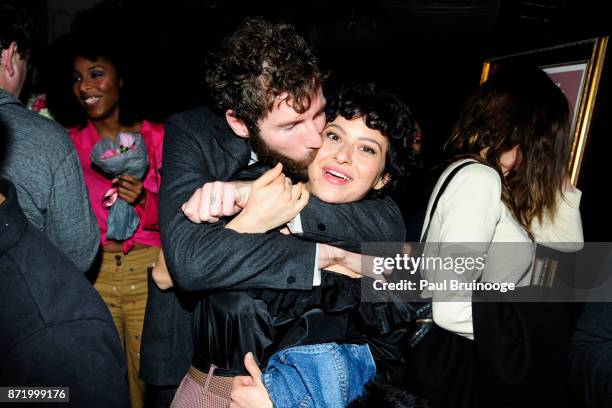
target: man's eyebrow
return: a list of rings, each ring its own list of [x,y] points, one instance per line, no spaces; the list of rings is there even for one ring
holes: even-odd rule
[[[292,119],[288,121],[280,123],[276,126],[280,127],[284,127],[297,124],[305,120],[304,118],[298,117],[299,118]],[[323,104],[323,105],[320,109],[314,116],[318,116],[325,111],[326,104]]]
[[[276,126],[280,127],[284,127],[297,124],[303,121],[303,119],[299,119],[299,118],[297,119],[293,119],[289,121],[280,123]]]

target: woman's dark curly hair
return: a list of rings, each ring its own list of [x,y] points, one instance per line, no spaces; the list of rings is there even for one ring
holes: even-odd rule
[[[122,45],[120,33],[110,33],[106,31],[102,33],[92,33],[92,27],[99,27],[114,19],[116,15],[121,15],[121,2],[107,1],[97,5],[78,14],[72,24],[70,32],[58,38],[52,47],[52,60],[49,67],[48,102],[50,111],[61,124],[67,127],[77,126],[82,127],[86,126],[88,117],[84,109],[80,106],[72,93],[73,75],[73,66],[76,58],[81,57],[91,61],[103,59],[113,65],[119,78],[123,80],[123,87],[119,90],[120,104],[120,124],[125,125],[131,125],[141,120],[141,115],[134,106],[138,104],[134,95],[129,92],[129,77],[126,81],[127,52]]]
[[[272,109],[275,98],[286,92],[289,96],[289,101],[297,112],[304,112],[309,108],[311,95],[322,85],[325,75],[319,68],[319,61],[313,50],[297,32],[292,25],[280,23],[272,23],[259,18],[249,18],[244,21],[231,36],[225,39],[216,51],[211,52],[207,60],[208,69],[206,79],[212,97],[219,109],[226,110],[230,109],[234,111],[237,118],[242,119],[251,131],[256,130],[258,121],[266,117]]]
[[[349,120],[362,118],[368,128],[378,131],[389,140],[389,145],[386,153],[384,173],[389,179],[385,186],[379,191],[400,194],[406,191],[409,177],[417,166],[417,154],[413,148],[416,126],[413,116],[409,107],[397,97],[390,93],[377,90],[374,84],[356,83],[350,86],[342,88],[329,97],[326,109],[327,122],[331,122],[339,116]]]
[[[532,222],[536,217],[540,222],[545,212],[554,217],[558,194],[562,192],[564,181],[568,174],[570,144],[569,131],[569,109],[567,100],[557,85],[537,66],[518,64],[499,65],[493,75],[471,95],[465,104],[446,147],[447,151],[454,160],[469,157],[485,163],[499,172],[502,180],[502,200],[525,229],[529,232]],[[504,178],[500,164],[500,156],[518,145],[517,162],[514,168]]]

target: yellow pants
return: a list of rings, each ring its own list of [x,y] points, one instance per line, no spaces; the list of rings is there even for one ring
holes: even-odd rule
[[[141,340],[145,310],[147,299],[147,280],[148,274],[156,262],[160,248],[156,247],[148,247],[141,249],[135,249],[126,255],[122,253],[103,253],[101,268],[94,283],[94,287],[100,294],[110,311],[126,354],[128,382],[132,408],[142,408],[144,403],[144,384],[139,378]]]

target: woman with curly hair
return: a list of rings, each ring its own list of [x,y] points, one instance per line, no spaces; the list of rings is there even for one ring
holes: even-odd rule
[[[247,340],[227,335],[225,348],[227,354],[243,356],[250,350],[262,365],[274,359],[273,354],[298,344],[311,344],[322,338],[339,343],[362,343],[367,334],[373,347],[374,361],[367,345],[351,345],[347,352],[359,357],[354,366],[365,369],[363,378],[354,380],[352,387],[357,390],[365,384],[356,384],[362,380],[367,381],[375,370],[374,359],[384,371],[392,358],[401,358],[400,343],[407,342],[414,326],[414,314],[408,305],[401,303],[362,303],[361,288],[363,282],[338,273],[350,273],[337,264],[325,269],[339,274],[327,274],[322,284],[309,291],[284,291],[252,293],[265,308],[266,313],[260,313],[257,308],[244,316],[230,316],[244,324],[257,325],[259,336]],[[308,169],[308,180],[305,184],[305,189],[323,201],[340,205],[369,198],[373,195],[404,191],[407,187],[404,179],[411,171],[413,152],[414,121],[409,108],[394,95],[380,91],[370,84],[357,84],[340,90],[329,98],[326,113],[329,120],[322,133],[323,142]],[[194,363],[178,390],[173,406],[182,406],[195,398],[205,398],[209,401],[228,399],[231,379],[239,371],[214,367],[213,372],[223,371],[230,383],[217,388],[213,381],[202,389],[203,379],[211,378],[209,367],[227,357],[209,353],[211,339],[222,320],[229,319],[222,304],[203,301],[199,306],[200,318],[196,318],[195,349]],[[250,209],[256,207],[261,197],[258,190],[268,184],[278,182],[291,188],[290,180],[281,174],[280,164],[252,183],[244,209],[224,227],[240,233],[265,233],[254,228],[254,214]],[[331,321],[337,323],[338,327],[327,327],[327,316],[335,316]],[[290,394],[293,390],[287,389],[282,398],[293,398]],[[313,357],[309,367],[317,366],[317,360]],[[344,346],[334,347],[330,349],[344,351]],[[273,229],[286,227],[283,221]],[[226,394],[219,392],[219,388],[225,388]],[[325,352],[320,355],[324,358],[330,355]],[[398,228],[404,227],[400,218]]]

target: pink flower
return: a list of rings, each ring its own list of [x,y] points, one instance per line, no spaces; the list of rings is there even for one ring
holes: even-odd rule
[[[131,134],[127,133],[119,133],[119,143],[121,147],[125,149],[129,149],[135,143],[135,139]]]
[[[101,159],[107,159],[116,155],[116,152],[113,150],[107,150],[101,155]]]
[[[47,95],[43,94],[36,98],[32,104],[32,109],[35,113],[39,113],[40,112],[44,109],[46,108],[46,96]]]

